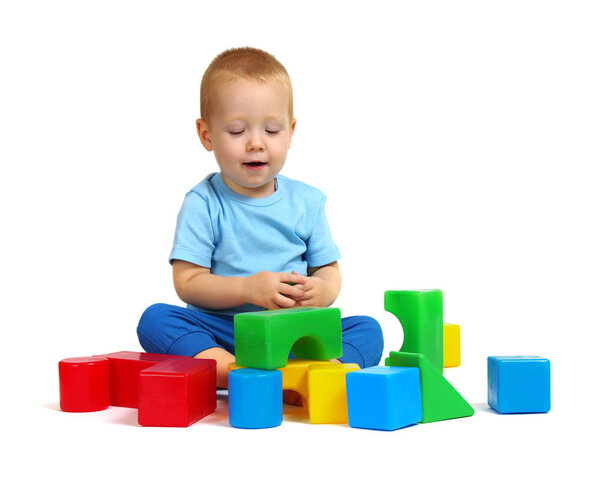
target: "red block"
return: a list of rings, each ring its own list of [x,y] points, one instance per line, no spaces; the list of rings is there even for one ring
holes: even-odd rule
[[[65,358],[59,362],[59,375],[60,407],[63,411],[72,412],[84,412],[99,411],[108,408],[110,395],[109,368],[109,362],[106,358],[88,357]]]
[[[110,405],[117,406],[136,408],[138,407],[138,373],[143,370],[165,360],[182,357],[174,355],[160,354],[141,352],[122,351],[95,356],[108,359],[109,363],[110,389]]]
[[[187,357],[179,356],[155,365],[139,372],[139,400],[138,423],[145,426],[158,426],[187,427],[216,409],[216,361],[211,359],[195,359]]]

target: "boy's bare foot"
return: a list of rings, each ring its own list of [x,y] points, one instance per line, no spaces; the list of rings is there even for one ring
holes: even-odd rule
[[[228,367],[229,363],[235,362],[235,357],[222,348],[215,347],[204,350],[193,357],[196,358],[214,359],[217,363],[217,387],[226,389],[228,386]]]
[[[301,406],[303,405],[302,396],[295,391],[291,390],[284,390],[283,393],[283,402],[286,404],[292,405]]]

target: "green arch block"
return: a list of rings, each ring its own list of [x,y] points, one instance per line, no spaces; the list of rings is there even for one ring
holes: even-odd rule
[[[241,313],[234,316],[234,333],[235,361],[238,366],[263,369],[276,369],[286,366],[290,350],[295,358],[322,360],[328,360],[342,356],[341,327],[341,314],[339,308],[295,307],[286,309]]]
[[[385,310],[395,315],[401,323],[404,334],[404,341],[399,351],[410,353],[420,353],[426,356],[439,372],[443,374],[443,296],[441,290],[419,290],[411,291],[407,290],[391,291],[386,291],[384,295],[384,306]]]
[[[426,423],[450,419],[470,416],[474,415],[474,410],[423,354],[391,351],[389,357],[385,359],[385,366],[418,367],[420,374],[423,417],[421,423]]]

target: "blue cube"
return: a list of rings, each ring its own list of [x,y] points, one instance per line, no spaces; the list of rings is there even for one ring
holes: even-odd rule
[[[422,421],[422,406],[420,376],[418,367],[388,367],[380,366],[346,373],[346,386],[349,423],[350,427],[383,430],[395,430]]]
[[[283,403],[282,372],[278,370],[262,370],[247,368],[231,370],[228,375],[229,391],[229,422],[233,427],[252,429],[277,427],[283,422]]]
[[[488,403],[490,407],[500,413],[547,413],[550,409],[550,360],[537,356],[489,356],[488,361]]]

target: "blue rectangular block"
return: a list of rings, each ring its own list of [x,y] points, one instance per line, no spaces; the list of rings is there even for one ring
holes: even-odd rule
[[[415,367],[385,367],[381,366],[346,373],[346,385],[349,426],[356,428],[362,428],[382,430],[395,430],[422,421],[422,413],[421,390],[419,369]]]
[[[500,413],[547,413],[550,409],[550,360],[537,356],[489,356],[488,361],[488,403],[490,407]]]

